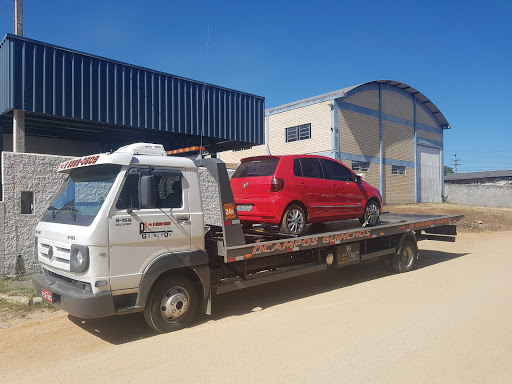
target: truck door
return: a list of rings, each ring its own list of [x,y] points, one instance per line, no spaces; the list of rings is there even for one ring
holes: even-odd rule
[[[155,199],[155,206],[151,208],[139,209],[138,195],[140,173],[145,171],[134,168],[128,171],[122,188],[115,205],[114,213],[109,219],[109,242],[111,290],[128,289],[138,287],[143,270],[155,258],[165,253],[185,251],[190,251],[191,225],[188,196],[188,184],[183,172],[179,169],[152,170]]]

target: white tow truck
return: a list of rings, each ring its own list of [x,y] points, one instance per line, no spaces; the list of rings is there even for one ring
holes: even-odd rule
[[[455,223],[463,216],[394,215],[383,214],[377,227],[362,228],[357,220],[326,224],[323,231],[298,237],[271,231],[242,231],[225,164],[217,159],[198,159],[169,156],[161,145],[138,143],[123,147],[112,153],[88,156],[63,163],[58,170],[69,175],[36,228],[37,257],[43,268],[43,273],[34,276],[33,281],[38,294],[56,306],[77,317],[92,318],[142,311],[148,324],[159,332],[173,331],[190,324],[198,313],[210,313],[212,296],[218,294],[317,271],[381,259],[397,272],[406,272],[412,269],[419,254],[416,241],[424,239],[455,241],[456,230]],[[206,175],[212,183],[206,188],[201,188],[202,175]]]

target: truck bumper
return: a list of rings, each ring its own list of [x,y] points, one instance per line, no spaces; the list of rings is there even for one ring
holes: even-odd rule
[[[94,294],[90,291],[84,289],[62,281],[48,274],[45,273],[32,276],[34,286],[38,295],[41,296],[41,289],[43,288],[52,293],[53,301],[53,305],[65,311],[74,316],[82,318],[96,318],[109,316],[115,314],[113,295],[109,292],[103,292],[98,294]]]

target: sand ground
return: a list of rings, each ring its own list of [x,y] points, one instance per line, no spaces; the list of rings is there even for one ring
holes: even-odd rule
[[[416,270],[405,274],[390,274],[378,263],[322,272],[219,296],[214,304],[214,315],[202,318],[194,327],[170,334],[156,334],[149,329],[140,314],[93,320],[79,320],[60,311],[33,314],[31,318],[12,323],[10,328],[0,330],[0,383],[139,383],[159,381],[193,383],[503,383],[512,383],[512,231],[493,233],[461,233],[456,243],[420,242],[421,254]]]

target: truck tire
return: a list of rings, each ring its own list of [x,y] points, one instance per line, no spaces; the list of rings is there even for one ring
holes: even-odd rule
[[[401,273],[408,272],[414,269],[417,254],[417,250],[412,241],[408,240],[405,240],[402,245],[399,251],[391,256],[391,262],[393,269],[396,273]]]
[[[359,218],[359,220],[362,226],[365,223],[371,215],[373,215],[377,214],[377,217],[372,217],[374,218],[370,219],[367,225],[369,227],[375,226],[379,221],[379,216],[380,210],[379,206],[374,200],[370,200],[366,205],[364,211],[363,217]]]
[[[194,319],[198,309],[198,303],[199,299],[196,286],[191,280],[184,276],[178,275],[170,275],[156,283],[149,296],[144,309],[144,317],[149,326],[159,332],[163,333],[175,331],[183,328],[189,325]]]
[[[281,233],[289,233],[298,235],[302,235],[304,233],[306,225],[306,215],[304,211],[300,206],[296,205],[290,205],[285,211],[282,218],[280,228]]]

